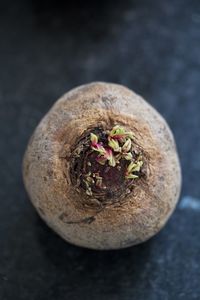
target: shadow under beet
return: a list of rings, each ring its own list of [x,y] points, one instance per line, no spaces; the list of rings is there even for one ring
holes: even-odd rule
[[[124,288],[130,288],[134,290],[142,279],[142,275],[145,270],[151,251],[152,240],[143,244],[125,249],[108,251],[98,251],[77,247],[67,243],[63,240],[50,229],[37,216],[36,225],[37,235],[41,249],[49,263],[54,265],[55,271],[58,274],[55,276],[57,282],[54,281],[54,291],[57,296],[59,296],[59,286],[62,285],[66,288],[68,293],[72,291],[72,298],[82,293],[83,299],[92,299],[102,293],[116,295],[123,293]]]

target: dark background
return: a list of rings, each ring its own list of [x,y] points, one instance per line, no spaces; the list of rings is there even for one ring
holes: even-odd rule
[[[178,299],[200,299],[200,147],[200,1],[188,0],[133,0],[65,1],[64,4],[58,1],[7,1],[0,1],[0,189],[0,300],[93,299],[153,300]],[[142,95],[165,116],[173,131],[177,142],[183,173],[183,186],[181,200],[173,216],[160,234],[142,245],[119,251],[102,252],[83,249],[67,244],[49,229],[39,218],[30,203],[23,186],[21,175],[21,161],[29,137],[36,125],[58,97],[75,86],[95,80],[100,80],[124,84]]]

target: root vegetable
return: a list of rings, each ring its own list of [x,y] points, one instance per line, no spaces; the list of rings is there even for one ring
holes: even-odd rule
[[[30,140],[23,160],[23,175],[26,188],[32,202],[42,219],[65,240],[76,245],[96,249],[118,249],[141,243],[156,234],[164,226],[174,209],[179,196],[181,185],[181,174],[179,161],[173,136],[167,124],[157,111],[139,96],[125,87],[119,85],[97,82],[78,87],[67,93],[56,102],[37,127]]]

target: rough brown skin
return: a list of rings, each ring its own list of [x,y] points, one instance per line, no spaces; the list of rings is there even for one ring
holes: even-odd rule
[[[59,99],[41,121],[30,140],[23,160],[23,175],[26,188],[32,202],[42,219],[65,240],[76,245],[96,249],[114,249],[123,248],[143,242],[157,233],[165,224],[175,208],[180,193],[181,183],[181,175],[180,166],[173,137],[168,125],[158,112],[140,97],[125,87],[119,85],[96,82],[75,88]],[[146,153],[146,177],[137,180],[131,193],[114,201],[107,199],[104,203],[92,196],[88,196],[73,185],[69,174],[70,166],[70,157],[71,151],[78,138],[89,128],[99,126],[105,128],[112,128],[116,123],[134,132],[136,141]]]

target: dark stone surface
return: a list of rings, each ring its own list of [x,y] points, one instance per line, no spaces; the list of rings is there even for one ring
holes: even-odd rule
[[[95,299],[123,300],[200,299],[200,199],[200,156],[200,101],[199,97],[200,79],[200,0],[171,0],[95,1],[65,1],[64,5],[56,1],[12,1],[6,0],[0,2],[0,157],[1,164],[0,178],[0,300]],[[32,207],[24,190],[21,175],[21,160],[29,137],[38,122],[58,97],[74,86],[94,80],[102,80],[124,84],[141,94],[165,116],[175,134],[183,170],[183,184],[182,197],[188,195],[195,197],[193,205],[178,206],[172,218],[161,233],[148,242],[139,246],[120,251],[102,252],[87,250],[72,246],[63,241],[49,229],[39,218]]]

